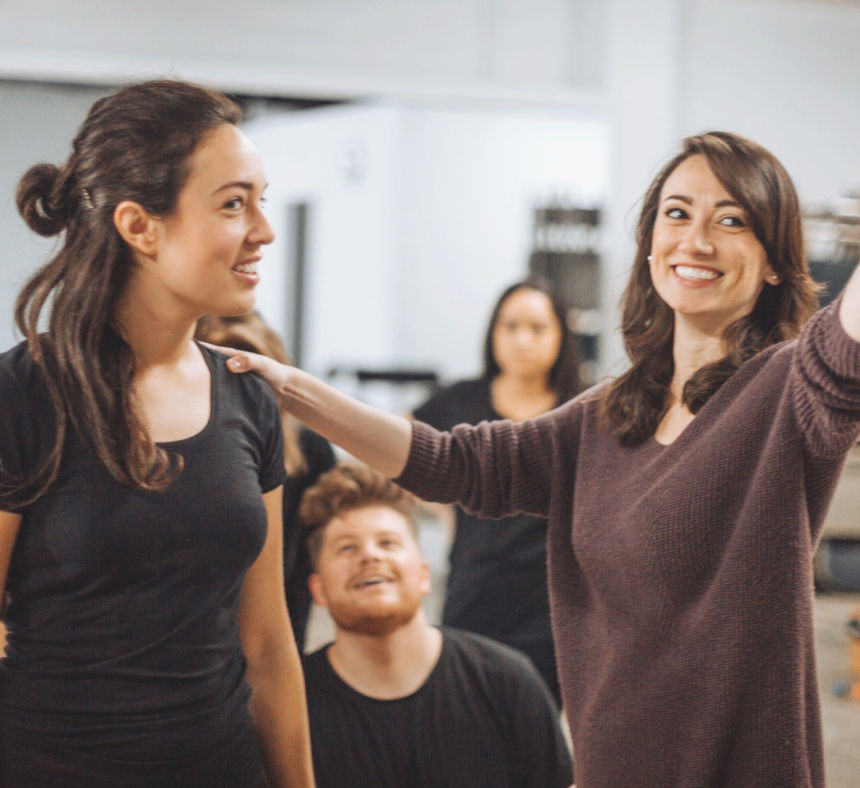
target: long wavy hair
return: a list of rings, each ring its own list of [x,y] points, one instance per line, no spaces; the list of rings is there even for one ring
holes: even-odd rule
[[[269,357],[283,364],[291,365],[292,361],[287,352],[280,337],[263,319],[256,310],[244,315],[227,317],[207,315],[199,319],[195,331],[195,338],[201,341],[242,351],[248,351]],[[307,464],[299,440],[300,425],[297,419],[282,408],[281,413],[285,442],[285,453],[284,462],[287,473],[292,476],[307,470]]]
[[[728,351],[724,358],[701,368],[684,384],[683,402],[694,415],[743,364],[767,346],[797,337],[803,325],[816,309],[818,287],[811,277],[803,241],[799,201],[792,181],[780,162],[761,146],[736,134],[716,131],[686,138],[680,151],[658,174],[646,193],[638,223],[637,238],[638,245],[629,282],[621,300],[623,340],[632,364],[628,371],[613,381],[602,400],[602,418],[620,444],[630,447],[639,445],[654,435],[669,406],[669,390],[673,376],[674,313],[653,288],[648,260],[661,192],[667,179],[682,162],[694,155],[703,155],[720,183],[746,211],[754,235],[763,246],[769,262],[781,281],[763,288],[751,312],[728,326],[723,338]]]
[[[128,280],[134,263],[133,255],[114,225],[113,214],[120,201],[134,201],[155,217],[170,217],[189,174],[189,158],[207,134],[225,124],[239,124],[241,109],[224,95],[196,85],[170,80],[157,80],[129,86],[94,103],[72,143],[72,153],[61,167],[43,162],[28,169],[18,184],[16,199],[19,212],[32,231],[46,237],[63,234],[62,246],[53,258],[30,278],[16,299],[15,320],[42,375],[55,412],[56,442],[33,476],[12,493],[24,505],[41,496],[56,479],[67,439],[72,430],[118,482],[142,491],[164,490],[182,469],[181,457],[171,456],[152,442],[134,394],[135,358],[114,319],[114,307]],[[40,332],[40,320],[47,310],[46,332]]]
[[[502,308],[512,295],[522,290],[532,290],[545,294],[550,301],[553,313],[561,331],[561,342],[558,354],[548,376],[548,387],[557,394],[559,404],[579,394],[582,389],[579,373],[579,357],[575,339],[567,324],[567,308],[545,280],[539,277],[531,277],[525,280],[512,284],[500,295],[493,308],[483,343],[483,368],[482,379],[489,383],[502,372],[496,360],[493,336]]]

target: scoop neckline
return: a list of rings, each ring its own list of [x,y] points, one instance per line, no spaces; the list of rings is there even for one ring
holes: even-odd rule
[[[212,353],[197,340],[193,340],[200,351],[209,371],[210,391],[210,411],[208,421],[200,431],[186,438],[170,441],[160,441],[155,443],[156,447],[168,449],[188,446],[206,437],[216,420],[216,414],[218,401],[217,394],[215,360]]]
[[[377,698],[363,693],[354,687],[343,678],[333,666],[329,657],[329,651],[334,644],[333,640],[324,647],[323,657],[328,668],[339,683],[350,692],[367,701],[377,704],[393,704],[406,702],[412,700],[422,692],[439,669],[444,655],[446,642],[444,630],[440,627],[434,626],[443,635],[439,654],[435,663],[422,684],[411,693],[395,698]]]

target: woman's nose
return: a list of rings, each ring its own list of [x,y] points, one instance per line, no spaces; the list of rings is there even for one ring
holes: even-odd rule
[[[711,239],[707,228],[704,224],[694,223],[689,228],[682,241],[681,246],[682,251],[693,254],[702,254],[709,255],[714,252],[714,245]]]
[[[253,230],[249,239],[255,244],[266,245],[271,244],[275,238],[275,232],[265,212],[259,209]]]

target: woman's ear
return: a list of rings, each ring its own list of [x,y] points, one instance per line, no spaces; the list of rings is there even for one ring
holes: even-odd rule
[[[132,249],[148,257],[153,256],[156,250],[156,244],[158,237],[158,227],[157,220],[152,216],[138,203],[131,201],[124,201],[119,203],[115,209],[113,217],[115,227],[121,236]]]

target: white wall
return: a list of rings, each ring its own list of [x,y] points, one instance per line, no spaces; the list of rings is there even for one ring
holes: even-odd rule
[[[533,206],[556,195],[591,205],[604,203],[608,168],[608,134],[605,122],[568,117],[533,117],[493,113],[470,113],[386,106],[319,110],[305,115],[270,117],[249,124],[246,130],[262,153],[270,183],[269,210],[284,234],[285,205],[304,198],[313,204],[310,244],[306,367],[320,373],[335,365],[432,366],[449,378],[475,374],[479,369],[480,344],[491,304],[503,287],[527,273]],[[285,241],[270,250],[259,306],[274,324],[283,325],[286,294],[283,271]],[[342,158],[351,145],[365,151],[366,172],[360,180],[348,177]]]
[[[294,91],[345,93],[375,85],[475,83],[537,87],[595,86],[600,77],[598,54],[601,0],[269,0],[238,4],[221,0],[151,0],[143,5],[104,0],[45,0],[39,3],[0,3],[0,71],[56,71],[55,78],[62,78],[63,67],[105,75],[148,72],[173,73],[230,84],[253,72],[265,80],[266,72],[275,74]]]

